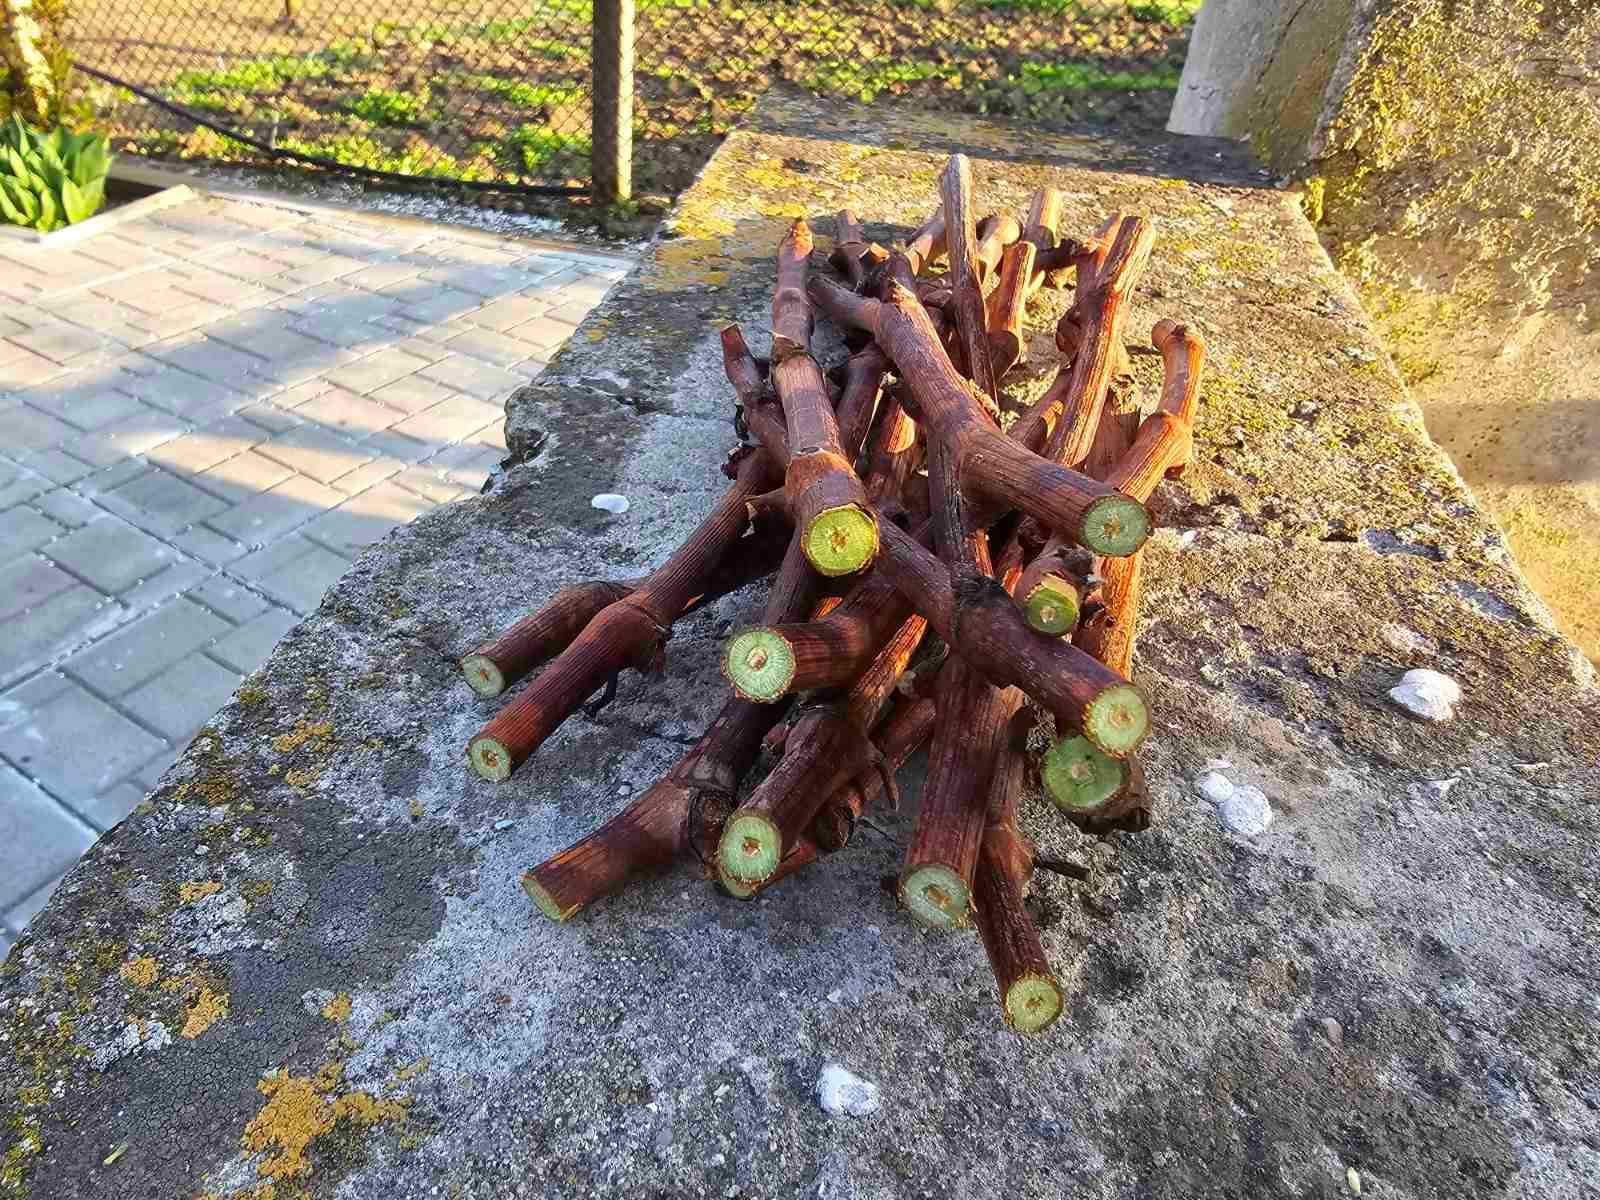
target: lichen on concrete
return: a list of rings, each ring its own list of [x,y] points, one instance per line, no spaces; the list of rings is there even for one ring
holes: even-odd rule
[[[1365,317],[1292,202],[1219,143],[1056,138],[943,114],[833,106],[779,94],[710,163],[637,273],[611,294],[542,376],[508,403],[514,462],[482,497],[435,511],[371,548],[168,772],[146,805],[89,851],[0,968],[0,1153],[22,1196],[92,1195],[369,1197],[967,1195],[1151,1197],[1341,1195],[1353,1167],[1369,1195],[1576,1196],[1597,1171],[1587,1066],[1598,1050],[1593,942],[1597,700],[1591,672],[1523,584],[1498,534],[1433,445]],[[984,207],[1020,208],[1037,185],[1060,186],[1075,233],[1118,206],[1154,217],[1158,249],[1132,307],[1135,332],[1168,315],[1193,322],[1213,349],[1193,470],[1160,492],[1137,674],[1159,717],[1145,756],[1156,816],[1148,833],[1085,839],[1030,794],[1021,819],[1046,855],[1081,863],[1087,878],[1039,877],[1032,904],[1070,999],[1065,1020],[1027,1044],[1005,1032],[981,945],[913,930],[879,884],[897,871],[916,793],[845,851],[751,904],[722,897],[689,870],[663,874],[559,927],[532,912],[517,877],[643,791],[700,733],[720,695],[716,647],[761,601],[755,590],[723,599],[677,625],[659,676],[625,676],[612,706],[568,722],[510,782],[489,786],[465,770],[462,747],[494,707],[461,684],[454,658],[574,580],[633,576],[664,558],[720,492],[730,406],[716,332],[731,317],[763,351],[773,246],[758,244],[803,199],[825,239],[828,208],[850,204],[883,241],[925,218],[939,161],[957,147],[972,155]],[[1216,760],[1272,804],[1273,825],[1252,839],[1230,832],[1192,784]],[[1454,721],[1425,728],[1386,701],[1387,688],[1415,666],[1445,671],[1464,691]],[[832,1061],[881,1087],[880,1111],[842,1126],[815,1104],[815,1078]],[[228,1013],[198,1038],[121,1052],[130,1020],[178,1030],[203,986],[228,995]],[[1032,357],[1016,395],[1046,385],[1052,323],[1068,297],[1048,295],[1030,317]],[[329,724],[338,753],[274,747],[304,722]],[[683,238],[714,242],[707,272],[669,248]],[[124,978],[124,965],[149,957],[161,973],[150,989]],[[588,506],[600,490],[631,498],[620,517]],[[222,888],[188,905],[178,889],[197,879]],[[285,774],[314,761],[321,773],[302,791]],[[230,780],[229,799],[211,804],[199,783]],[[1147,394],[1158,367],[1137,359]]]

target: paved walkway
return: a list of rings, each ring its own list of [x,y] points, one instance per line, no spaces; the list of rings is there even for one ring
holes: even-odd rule
[[[0,958],[76,857],[132,809],[197,730],[368,543],[432,507],[477,492],[503,453],[502,399],[537,372],[629,264],[619,258],[435,226],[202,197],[67,249],[0,248]]]

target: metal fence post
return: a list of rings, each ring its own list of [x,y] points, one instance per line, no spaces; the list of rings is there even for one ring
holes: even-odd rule
[[[631,197],[635,0],[595,0],[594,9],[592,82],[593,102],[591,163],[593,196],[598,204],[613,204]]]

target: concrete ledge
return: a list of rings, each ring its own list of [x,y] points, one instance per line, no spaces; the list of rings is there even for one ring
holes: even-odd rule
[[[46,233],[13,225],[0,224],[0,245],[17,244],[26,247],[60,247],[73,245],[155,212],[184,203],[193,198],[196,193],[186,185],[178,184],[104,211],[88,220]]]
[[[507,407],[515,465],[481,498],[440,509],[374,547],[222,710],[142,807],[75,868],[0,969],[0,1154],[20,1196],[246,1196],[265,1182],[341,1199],[509,1196],[1335,1196],[1357,1170],[1365,1194],[1392,1197],[1579,1195],[1599,1170],[1587,1068],[1597,1038],[1594,881],[1600,706],[1590,671],[1523,585],[1499,535],[1431,443],[1363,315],[1292,204],[1219,143],[1052,137],[943,113],[840,107],[777,95],[718,151],[641,267],[597,308],[548,371]],[[1157,823],[1147,834],[1089,842],[1031,801],[1024,819],[1047,853],[1085,863],[1088,880],[1039,879],[1035,904],[1071,1000],[1060,1028],[1026,1044],[1003,1030],[977,939],[918,933],[879,885],[896,870],[907,814],[757,903],[724,900],[688,870],[645,883],[564,927],[539,919],[518,886],[519,871],[582,834],[646,786],[698,733],[716,704],[718,638],[759,601],[734,595],[678,627],[663,677],[630,678],[598,721],[572,720],[511,783],[492,787],[468,776],[461,748],[488,711],[456,677],[452,657],[577,578],[630,575],[659,560],[718,494],[729,407],[715,331],[732,318],[763,340],[775,243],[790,216],[853,206],[884,239],[924,218],[945,152],[972,153],[984,208],[1019,209],[1040,183],[1065,189],[1072,228],[1088,230],[1114,207],[1152,214],[1160,235],[1132,328],[1172,314],[1197,324],[1212,347],[1194,471],[1162,496],[1168,527],[1154,542],[1138,672],[1161,720],[1147,752]],[[1231,835],[1192,784],[1208,766],[1267,792],[1277,820],[1254,840]],[[1454,722],[1423,726],[1385,699],[1401,672],[1423,665],[1452,674],[1466,693]],[[813,1099],[819,1068],[834,1060],[880,1085],[883,1109],[861,1121],[828,1118]],[[1059,294],[1034,313],[1039,388]],[[600,490],[631,497],[621,518],[588,507]]]

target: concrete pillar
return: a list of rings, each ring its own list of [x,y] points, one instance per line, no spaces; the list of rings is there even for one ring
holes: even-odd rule
[[[1175,133],[1247,139],[1265,163],[1286,173],[1319,154],[1382,0],[1207,0],[1196,19],[1188,55],[1167,128]]]

